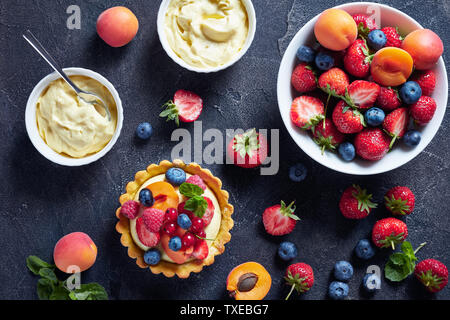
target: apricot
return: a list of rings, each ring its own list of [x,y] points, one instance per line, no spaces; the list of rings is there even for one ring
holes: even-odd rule
[[[152,207],[165,211],[169,208],[177,208],[179,200],[179,197],[174,188],[170,183],[161,181],[150,184],[145,188],[149,189],[152,193],[155,201]]]
[[[371,74],[374,81],[381,85],[386,87],[391,86],[397,86],[405,83],[411,74],[413,69],[413,59],[409,53],[402,49],[394,47],[386,47],[377,51],[373,58],[371,65]]]
[[[113,47],[120,47],[126,45],[134,38],[137,33],[139,26],[138,20],[132,11],[125,7],[121,6],[116,6],[106,10],[100,14],[97,20],[97,26],[96,26],[98,35],[109,45]]]
[[[270,275],[262,265],[256,262],[247,262],[235,267],[229,274],[226,282],[229,295],[237,300],[262,300],[270,290],[272,281]]]
[[[331,8],[324,11],[319,17],[314,27],[314,31],[316,38],[321,45],[326,48],[335,51],[343,50],[350,46],[357,38],[358,32],[356,23],[350,14],[343,10]]]
[[[87,270],[95,263],[97,254],[97,247],[89,236],[82,232],[74,232],[64,236],[56,243],[53,255],[55,264],[58,269],[66,273],[72,273],[81,272]]]
[[[402,44],[402,48],[406,51],[412,56],[414,63],[416,69],[421,70],[426,70],[431,68],[435,65],[442,54],[444,49],[443,47],[443,43],[439,36],[431,30],[427,29],[420,29],[414,31],[407,35]]]

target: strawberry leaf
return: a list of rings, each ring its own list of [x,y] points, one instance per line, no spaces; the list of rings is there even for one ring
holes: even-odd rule
[[[178,109],[177,107],[171,99],[162,106],[162,108],[166,108],[158,115],[161,117],[167,117],[167,120],[165,121],[169,121],[174,120],[178,127],[180,123],[179,120]]]

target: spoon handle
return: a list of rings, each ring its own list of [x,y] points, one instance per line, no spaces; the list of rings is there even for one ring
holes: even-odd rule
[[[42,45],[36,38],[29,29],[23,35],[24,38],[44,59],[75,91],[78,95],[81,91],[82,92],[70,79],[64,72],[60,66],[58,64]]]

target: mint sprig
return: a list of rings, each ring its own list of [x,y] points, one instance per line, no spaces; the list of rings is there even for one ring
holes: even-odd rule
[[[198,186],[190,183],[184,182],[179,186],[179,192],[183,195],[189,198],[184,205],[184,209],[192,212],[196,217],[202,218],[208,208],[208,204],[206,200],[202,195],[204,192],[204,190]]]
[[[181,184],[179,188],[179,192],[183,195],[190,198],[193,197],[197,196],[201,196],[204,192],[202,188],[194,184],[193,184],[185,182]]]
[[[66,281],[60,281],[55,274],[55,265],[50,264],[37,257],[32,255],[26,259],[26,264],[28,268],[32,273],[41,277],[37,283],[37,294],[40,300],[107,300],[108,296],[104,288],[97,283],[81,284],[79,289],[71,290],[67,289]]]
[[[403,241],[401,248],[402,252],[398,252],[394,253],[390,256],[388,261],[385,267],[385,277],[390,280],[394,282],[398,282],[403,280],[413,273],[415,268],[415,264],[418,259],[417,259],[415,255],[427,242],[422,243],[416,250],[413,249],[411,243],[407,241]]]

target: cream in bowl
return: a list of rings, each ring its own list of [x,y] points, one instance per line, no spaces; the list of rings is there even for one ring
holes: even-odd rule
[[[80,158],[96,153],[104,148],[112,138],[117,124],[117,110],[116,105],[111,93],[97,80],[84,76],[71,76],[70,78],[77,86],[83,90],[97,94],[105,103],[111,114],[111,119],[100,113],[93,104],[87,103],[80,99],[72,88],[62,79],[58,79],[50,83],[40,96],[37,103],[36,110],[36,119],[39,132],[41,137],[49,147],[58,153],[69,157]]]

